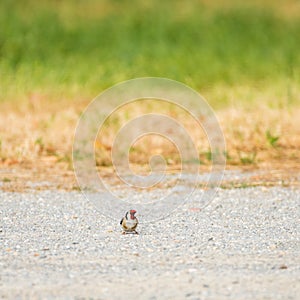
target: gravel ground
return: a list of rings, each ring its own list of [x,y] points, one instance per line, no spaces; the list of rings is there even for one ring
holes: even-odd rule
[[[118,222],[104,216],[78,192],[48,191],[35,191],[24,193],[0,192],[0,296],[5,299],[25,298],[100,299],[200,299],[299,299],[300,291],[300,190],[292,187],[257,187],[240,189],[218,189],[214,199],[205,209],[199,209],[196,200],[200,190],[196,190],[192,200],[176,211],[169,218],[148,224],[142,224],[138,227],[139,235],[122,235]]]

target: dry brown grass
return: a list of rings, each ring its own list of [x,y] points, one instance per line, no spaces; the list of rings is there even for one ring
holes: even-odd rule
[[[299,163],[300,135],[300,109],[296,107],[290,110],[259,108],[250,110],[230,108],[221,110],[217,112],[227,143],[227,164],[232,165],[246,164],[259,166],[266,163],[289,162]],[[1,164],[13,164],[34,162],[37,158],[55,162],[70,160],[75,127],[79,117],[78,111],[71,107],[62,109],[58,112],[44,111],[30,111],[24,112],[2,111],[0,120],[1,136]],[[142,163],[148,159],[148,154],[166,154],[170,156],[169,164],[177,164],[179,159],[174,146],[163,138],[148,136],[136,143],[130,154],[133,162]],[[199,150],[201,156],[208,152],[209,148],[203,132],[195,129],[195,120],[186,119],[181,114],[179,118],[192,136]],[[108,126],[102,133],[99,147],[105,154],[109,155],[115,132],[130,117],[126,117],[115,126]],[[105,161],[105,157],[99,157],[99,165],[110,165],[109,161]]]
[[[296,18],[300,16],[300,4],[298,0],[275,0],[277,1],[269,0],[262,0],[264,1],[258,0],[247,1],[239,0],[226,1],[214,0],[204,0],[203,2],[208,9],[220,9],[221,6],[224,9],[229,9],[233,6],[240,7],[247,5],[253,7],[261,9],[270,10],[280,13],[280,15],[289,18],[293,17]]]
[[[72,172],[72,145],[76,124],[81,112],[89,101],[77,101],[75,106],[66,101],[62,104],[50,103],[41,97],[36,96],[30,98],[24,105],[17,108],[3,103],[0,115],[0,156],[1,180],[7,186],[16,186],[16,182],[23,183],[29,180],[43,180],[54,181],[56,186],[63,186],[69,188],[75,188],[75,178]],[[226,142],[227,169],[254,169],[277,170],[276,176],[286,177],[291,170],[300,171],[300,107],[296,105],[277,105],[273,108],[259,100],[264,96],[268,97],[267,91],[264,95],[258,94],[252,96],[258,99],[255,105],[252,100],[248,106],[244,103],[234,102],[226,108],[220,108],[216,112],[225,136]],[[130,151],[130,161],[134,169],[140,171],[149,170],[148,161],[151,155],[160,154],[165,157],[168,165],[168,171],[177,172],[180,160],[176,147],[164,138],[150,135],[136,142]],[[111,175],[111,161],[110,156],[111,146],[117,129],[131,119],[152,110],[157,111],[154,103],[144,107],[131,105],[112,118],[98,138],[96,145],[97,163],[102,172]],[[169,105],[159,105],[159,112],[167,114],[177,120],[186,127],[198,149],[203,168],[209,169],[211,163],[210,156],[210,149],[204,133],[196,125],[196,121],[184,113]],[[236,98],[243,94],[237,89]]]

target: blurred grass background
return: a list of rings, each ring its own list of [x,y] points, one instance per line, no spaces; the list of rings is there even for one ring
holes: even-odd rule
[[[1,88],[0,101],[15,104],[28,100],[33,94],[42,95],[43,101],[68,103],[85,99],[90,100],[106,88],[121,81],[141,76],[155,76],[171,78],[185,83],[203,93],[215,109],[230,105],[232,90],[237,92],[237,101],[257,104],[255,91],[262,91],[266,96],[264,100],[271,106],[296,104],[299,100],[300,68],[300,6],[298,0],[274,1],[225,1],[167,0],[163,1],[113,0],[77,0],[44,0],[40,1],[28,0],[1,0],[0,5],[0,76]]]
[[[300,164],[300,50],[300,0],[226,0],[181,1],[177,0],[152,1],[126,0],[40,0],[0,0],[0,161],[9,165],[45,157],[51,162],[66,162],[71,169],[72,137],[80,113],[89,102],[105,89],[124,80],[146,76],[164,77],[180,81],[199,91],[216,110],[227,141],[227,165],[261,165],[271,162],[272,168],[277,164],[281,168]],[[107,131],[100,143],[101,152],[98,165],[109,166],[110,146],[119,121],[106,127]],[[173,151],[154,140],[145,145],[146,149],[137,147],[133,152],[135,162],[148,161],[145,155],[150,147],[155,155],[166,148],[171,161],[176,161]],[[203,141],[194,136],[198,142],[201,159],[209,164],[210,151],[203,146]],[[125,122],[128,113],[119,118]],[[132,113],[140,113],[139,108],[135,108]]]

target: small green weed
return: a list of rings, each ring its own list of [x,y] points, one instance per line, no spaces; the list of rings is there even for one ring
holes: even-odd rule
[[[278,139],[279,141],[280,136],[276,136],[272,134],[271,134],[270,130],[267,130],[266,133],[266,138],[268,142],[271,146],[275,148],[277,145]]]
[[[248,153],[240,151],[238,153],[240,161],[243,165],[251,165],[256,163],[256,160],[257,152],[255,151]]]

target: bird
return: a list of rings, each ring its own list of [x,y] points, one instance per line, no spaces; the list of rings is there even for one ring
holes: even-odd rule
[[[132,233],[138,234],[138,232],[136,230],[138,224],[138,220],[135,216],[136,210],[132,209],[128,211],[127,211],[124,217],[121,219],[120,224],[121,225],[123,229],[123,233],[121,234]]]

